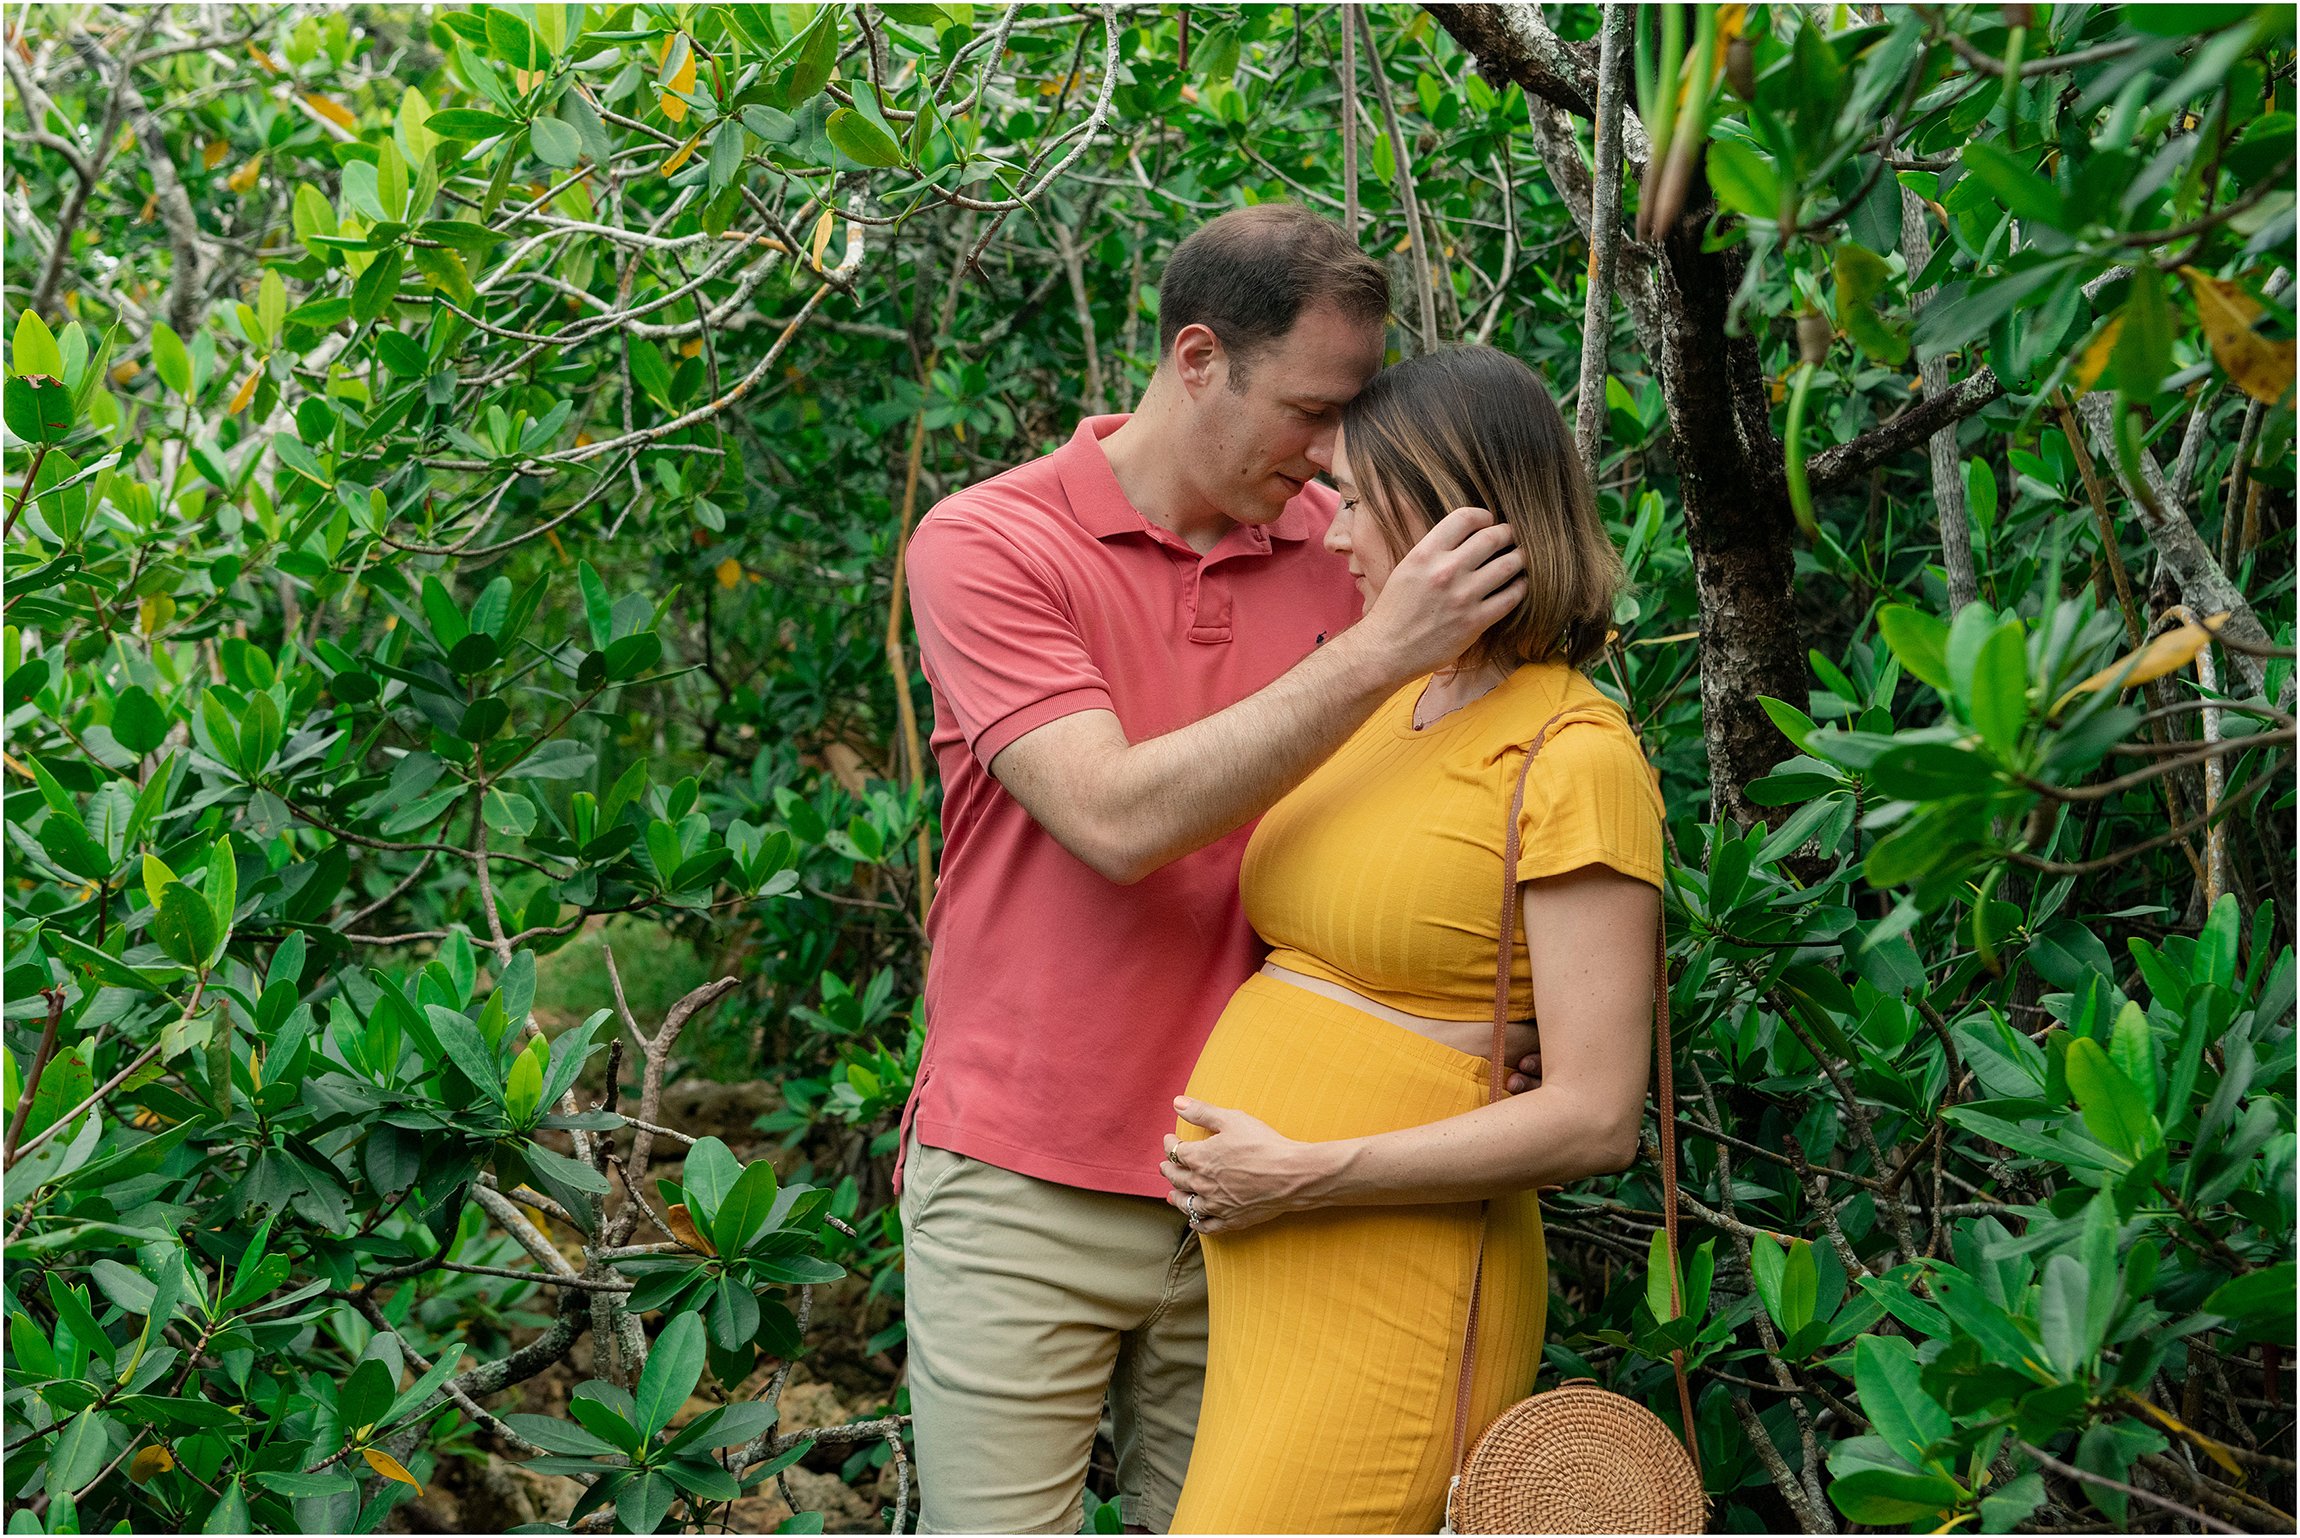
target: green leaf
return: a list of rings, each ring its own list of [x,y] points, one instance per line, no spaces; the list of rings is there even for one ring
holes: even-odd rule
[[[52,1498],[73,1494],[97,1477],[111,1458],[111,1450],[107,1433],[109,1418],[92,1409],[83,1409],[69,1422],[50,1453],[46,1466],[46,1488]]]
[[[1963,1486],[1942,1474],[1906,1472],[1881,1467],[1864,1467],[1832,1479],[1827,1488],[1830,1499],[1849,1519],[1869,1526],[1899,1528],[1919,1524],[1938,1526],[1940,1516],[1966,1498]]]
[[[594,649],[603,651],[614,637],[612,616],[613,606],[602,579],[589,562],[580,562],[578,569],[578,584],[582,595],[586,617]]]
[[[1869,1418],[1873,1430],[1914,1467],[1927,1465],[1926,1449],[1948,1435],[1953,1425],[1948,1414],[1921,1388],[1914,1343],[1904,1336],[1863,1335],[1855,1344],[1854,1376],[1863,1414]]]
[[[825,133],[841,152],[863,165],[883,168],[902,164],[901,146],[882,129],[862,114],[849,108],[841,107],[831,113],[825,125]]]
[[[65,374],[61,353],[50,330],[36,311],[26,307],[20,314],[13,345],[13,372],[19,376],[43,376],[62,381]]]
[[[338,1418],[346,1432],[354,1435],[377,1422],[391,1405],[397,1391],[397,1377],[381,1358],[370,1357],[358,1364],[343,1385],[338,1395]]]
[[[510,837],[526,838],[538,823],[535,805],[524,795],[491,785],[484,796],[482,813],[490,829]]]
[[[712,1240],[721,1255],[731,1257],[742,1252],[760,1232],[774,1206],[778,1185],[772,1162],[762,1158],[748,1166],[727,1192],[712,1219]],[[737,1338],[748,1339],[753,1329],[744,1329]]]
[[[2098,1341],[2090,1336],[2087,1323],[2091,1308],[2091,1283],[2086,1266],[2073,1255],[2061,1254],[2047,1260],[2038,1295],[2038,1323],[2045,1356],[2060,1378],[2073,1379],[2097,1348]]]
[[[2028,718],[2026,651],[2022,627],[2018,621],[2009,621],[1991,633],[1975,663],[1970,694],[1973,722],[1986,744],[2000,755],[2008,755],[2017,747]]]
[[[514,69],[531,70],[539,68],[544,60],[533,31],[517,13],[499,6],[488,9],[486,17],[486,34],[489,50],[495,57]]]
[[[182,882],[171,882],[162,888],[161,899],[151,921],[152,936],[170,958],[187,967],[204,968],[218,938],[218,924],[207,902]]]
[[[152,695],[139,685],[130,684],[114,701],[111,729],[116,740],[139,757],[153,753],[165,740],[170,720]]]
[[[2136,1002],[2127,1001],[2115,1020],[2109,1038],[2109,1055],[2116,1068],[2139,1091],[2143,1105],[2154,1107],[2157,1097],[2156,1057],[2154,1039],[2146,1014]]]
[[[548,165],[560,168],[572,167],[580,161],[582,154],[582,142],[577,130],[557,118],[545,116],[534,119],[530,125],[531,141],[535,154]],[[496,10],[490,16],[505,16],[507,12]]]
[[[469,628],[463,612],[436,576],[427,574],[423,579],[421,590],[421,605],[433,638],[442,650],[451,650],[469,634]]]
[[[2122,324],[2111,356],[2117,389],[2137,402],[2153,399],[2171,367],[2175,329],[2162,275],[2151,263],[2141,263],[2135,270],[2122,312]]]
[[[428,1005],[423,1011],[446,1058],[489,1099],[501,1105],[505,1097],[504,1084],[492,1053],[473,1022],[459,1011],[438,1005]]]
[[[1906,606],[1892,605],[1878,612],[1878,630],[1904,669],[1945,696],[1950,692],[1947,652],[1948,626],[1934,616]]]
[[[690,1147],[683,1169],[682,1182],[689,1206],[702,1222],[715,1224],[716,1213],[742,1177],[742,1167],[723,1141],[714,1136],[705,1136]]]
[[[663,1329],[653,1344],[634,1397],[638,1429],[649,1439],[659,1434],[690,1395],[702,1375],[706,1353],[703,1321],[698,1313],[682,1313]]]
[[[552,1416],[516,1413],[503,1417],[506,1423],[528,1441],[550,1453],[581,1457],[607,1457],[619,1450],[615,1445],[579,1426]]]
[[[1775,222],[1781,215],[1781,198],[1779,180],[1772,162],[1753,147],[1736,139],[1719,139],[1707,145],[1708,176],[1719,203],[1749,218]]]
[[[1991,140],[1975,140],[1966,144],[1961,153],[1965,165],[2016,217],[2060,229],[2066,226],[2067,214],[2063,198],[2051,183]]]
[[[352,295],[352,315],[361,325],[375,321],[388,310],[397,292],[404,267],[404,252],[395,247],[376,256],[356,280]]]
[[[2096,1040],[2081,1037],[2070,1040],[2066,1057],[2067,1080],[2080,1109],[2086,1128],[2098,1142],[2135,1160],[2162,1139],[2157,1123],[2140,1089],[2112,1061]]]
[[[449,108],[432,113],[425,121],[425,127],[432,133],[444,139],[477,141],[499,136],[515,130],[518,126],[517,120],[495,113],[471,108]]]
[[[166,323],[155,323],[149,338],[152,366],[164,385],[178,395],[189,398],[192,389],[193,371],[190,358],[180,337]]]
[[[504,1099],[506,1117],[513,1125],[524,1127],[532,1124],[542,1100],[545,1065],[548,1059],[549,1047],[545,1037],[532,1037],[514,1061],[506,1080]]]
[[[296,473],[324,487],[333,487],[335,483],[332,475],[303,443],[292,435],[284,431],[273,434],[272,444],[274,452],[280,463]]]
[[[8,428],[19,438],[29,443],[56,443],[68,436],[75,421],[70,393],[61,383],[46,379],[28,380],[10,377],[5,384],[5,417]]]
[[[2286,1260],[2240,1276],[2222,1285],[2205,1300],[2203,1311],[2236,1321],[2263,1319],[2283,1332],[2270,1338],[2290,1342],[2296,1306],[2295,1296],[2296,1262]]]
[[[795,109],[822,90],[835,68],[838,52],[838,22],[841,8],[826,5],[818,9],[812,23],[797,44],[794,60],[784,71],[780,79],[781,107],[786,110]]]
[[[1904,743],[1881,753],[1869,770],[1868,783],[1889,796],[1914,800],[1935,800],[1986,793],[1999,783],[1996,768],[1986,757],[1947,743]]]

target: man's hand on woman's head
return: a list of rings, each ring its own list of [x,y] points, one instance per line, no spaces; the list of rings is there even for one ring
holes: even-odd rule
[[[1357,629],[1379,648],[1401,682],[1453,663],[1485,630],[1508,615],[1527,594],[1526,559],[1509,525],[1484,508],[1454,508],[1398,561]]]

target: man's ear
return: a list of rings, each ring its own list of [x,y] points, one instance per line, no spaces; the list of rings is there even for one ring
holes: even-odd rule
[[[1226,382],[1228,366],[1226,352],[1218,336],[1208,326],[1194,323],[1180,329],[1172,345],[1172,355],[1176,372],[1188,392],[1194,396]]]

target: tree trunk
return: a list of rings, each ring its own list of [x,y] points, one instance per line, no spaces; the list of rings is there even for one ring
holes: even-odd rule
[[[1787,494],[1784,447],[1771,431],[1769,386],[1756,336],[1727,336],[1727,310],[1744,272],[1743,246],[1703,252],[1701,233],[1713,207],[1704,175],[1695,175],[1694,194],[1658,248],[1621,234],[1618,287],[1662,386],[1699,596],[1701,689],[1713,814],[1745,826],[1768,816],[1745,796],[1745,786],[1769,772],[1791,750],[1757,701],[1761,694],[1801,703],[1808,687],[1804,647],[1793,604],[1795,522]],[[1566,113],[1587,114],[1598,96],[1595,49],[1558,40],[1531,7],[1434,4],[1425,6],[1477,59],[1487,78],[1523,86],[1545,166],[1585,237],[1590,237],[1591,177]],[[1625,178],[1640,174],[1650,153],[1637,118],[1623,112]]]
[[[1952,616],[1980,596],[1970,540],[1970,522],[1963,489],[1955,423],[1934,432],[1928,441],[1931,476],[1940,533],[1949,609]],[[1912,280],[1926,267],[1932,249],[1924,218],[1924,202],[1904,186],[1902,190],[1902,253]],[[1923,395],[1929,399],[1942,394],[1950,387],[1945,353],[1919,359]],[[1912,295],[1912,314],[1930,301],[1938,289]]]
[[[1700,236],[1714,206],[1698,168],[1692,198],[1657,247],[1622,236],[1617,286],[1663,389],[1698,593],[1704,730],[1714,815],[1743,825],[1780,818],[1748,802],[1744,789],[1789,754],[1789,748],[1758,703],[1760,694],[1801,702],[1808,688],[1805,646],[1793,603],[1796,527],[1787,492],[1784,446],[1772,431],[1770,389],[1757,336],[1728,336],[1725,321],[1747,263],[1744,244],[1705,252]],[[1472,56],[1487,80],[1521,85],[1545,167],[1586,240],[1592,237],[1590,170],[1567,114],[1589,119],[1598,96],[1597,48],[1560,40],[1533,6],[1438,3],[1423,5]],[[1807,478],[1817,492],[1871,468],[1987,405],[2003,389],[1984,368],[1895,419],[1812,458]],[[1640,176],[1652,153],[1639,118],[1626,112],[1621,121],[1626,176]]]
[[[1662,340],[1658,359],[1700,605],[1701,693],[1714,816],[1747,826],[1768,814],[1745,798],[1746,785],[1770,772],[1792,750],[1759,704],[1761,694],[1802,705],[1809,685],[1804,643],[1793,603],[1796,527],[1787,489],[1784,447],[1771,431],[1769,385],[1756,335],[1727,335],[1727,308],[1744,275],[1745,246],[1703,252],[1702,231],[1713,205],[1703,176],[1694,183],[1701,190],[1664,237],[1658,311]]]

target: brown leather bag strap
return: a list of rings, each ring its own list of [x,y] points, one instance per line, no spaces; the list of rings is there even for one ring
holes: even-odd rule
[[[1654,1015],[1658,1066],[1658,1131],[1663,1193],[1665,1244],[1670,1271],[1669,1282],[1672,1313],[1682,1315],[1683,1303],[1679,1293],[1677,1142],[1674,1111],[1672,1038],[1669,1013],[1668,960],[1666,946],[1666,904],[1656,918],[1655,997]],[[1697,1477],[1701,1469],[1693,1405],[1682,1350],[1672,1352],[1672,1365],[1680,1404],[1683,1441]]]
[[[1550,717],[1531,741],[1517,777],[1505,830],[1494,1011],[1489,1056],[1489,1104],[1505,1097],[1505,1046],[1520,895],[1517,872],[1521,853],[1520,819],[1530,767],[1566,709]],[[1657,916],[1654,1006],[1665,1240],[1670,1270],[1668,1278],[1673,1315],[1683,1311],[1679,1288],[1676,1148],[1665,912]],[[1480,1233],[1457,1386],[1453,1472],[1458,1481],[1466,1462],[1468,1425],[1473,1393],[1487,1205],[1481,1202]],[[1690,1391],[1682,1352],[1672,1352],[1672,1364],[1679,1396],[1686,1449],[1698,1474],[1700,1464]]]

